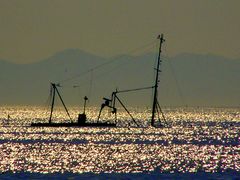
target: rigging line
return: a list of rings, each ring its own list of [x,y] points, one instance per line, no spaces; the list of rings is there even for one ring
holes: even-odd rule
[[[99,79],[106,75],[107,74],[108,74],[114,71],[120,67],[121,66],[125,64],[126,63],[121,62],[121,63],[114,67],[105,72],[102,73],[95,77],[95,81],[97,79]],[[88,83],[88,81],[85,81],[79,84],[74,85],[74,87],[78,87]]]
[[[149,46],[142,50],[141,53],[138,54],[136,53],[135,54],[132,54],[132,56],[134,56],[137,57],[147,53],[150,53],[153,52],[153,48],[155,47],[155,45],[153,46],[153,44],[151,44],[151,46]],[[131,54],[130,55],[131,55]]]
[[[120,97],[116,96],[115,97],[122,106],[132,119],[132,120],[137,126],[138,128],[139,126],[139,125],[131,114],[123,103],[119,98]]]
[[[121,63],[111,69],[107,71],[102,73],[96,77],[94,78],[97,79],[101,78],[107,74],[108,74],[114,71],[120,67],[121,66],[125,64],[127,64],[123,62],[121,62]],[[77,84],[73,86],[70,86],[74,88],[86,85],[86,83],[87,85],[89,81],[85,81],[79,84]],[[93,73],[93,70],[90,70],[91,74]],[[130,63],[129,60],[127,63]]]
[[[134,89],[124,90],[118,91],[117,89],[116,93],[123,93],[127,92],[138,91],[143,90],[150,89],[154,88],[154,86],[150,86],[148,87],[138,88]]]
[[[44,104],[43,103],[44,111],[49,111],[49,109],[51,105],[51,101],[53,94],[53,90],[51,85],[50,84],[50,89],[49,94]]]
[[[55,88],[56,91],[64,107],[67,114],[71,121],[72,121],[72,118],[71,118],[68,110],[59,92],[57,88]]]
[[[165,48],[166,56],[165,58],[167,58],[167,62],[169,62],[170,68],[170,70],[172,74],[177,87],[177,91],[179,95],[180,99],[180,100],[182,103],[183,104],[186,106],[187,106],[187,103],[183,95],[181,88],[179,84],[179,81],[178,80],[173,66],[172,63],[171,58],[170,60],[169,55],[167,49],[167,45],[163,48]]]
[[[149,87],[138,88],[126,90],[122,90],[118,91],[118,89],[116,93],[122,93],[134,91],[138,91],[143,90],[152,89],[155,87],[153,86],[147,86]],[[80,83],[82,84],[74,85],[74,88],[80,87],[84,86],[85,83]],[[98,76],[97,79],[102,77],[103,76]],[[92,87],[92,82],[91,84],[90,91]],[[102,75],[104,75],[103,73]]]
[[[160,114],[159,112],[159,108],[157,107],[156,109],[158,117],[158,120],[161,125],[161,121],[159,113]]]
[[[88,97],[91,98],[92,87],[93,83],[93,71],[91,71],[90,77],[90,81],[89,88]]]
[[[95,66],[96,67],[91,68],[86,71],[75,75],[66,79],[59,81],[59,83],[63,83],[67,81],[70,81],[78,77],[86,74],[90,72],[100,68],[104,66],[112,63],[116,61],[117,60],[122,59],[120,58],[125,57],[125,55],[122,55],[114,59],[111,59],[106,62]],[[140,47],[134,49],[130,51],[129,51],[126,53],[124,54],[131,54],[139,50],[149,46],[156,42],[156,40],[152,41],[151,42],[144,45]]]
[[[169,125],[166,120],[165,116],[160,105],[158,101],[157,100],[157,105],[162,115],[162,117],[166,124]]]
[[[112,72],[116,69],[119,68],[117,67],[119,66],[115,67],[107,71],[102,73],[95,77],[95,80],[99,79],[103,77],[107,74]],[[72,87],[80,87],[81,85],[81,87],[87,84],[88,84],[88,82],[90,81],[86,80],[85,81],[75,85]],[[122,65],[121,63],[120,65]]]
[[[152,89],[155,87],[153,86],[149,87],[146,87],[134,89],[127,90],[117,91],[117,93],[127,92],[134,91],[142,90],[147,89]],[[110,70],[108,70],[108,71],[97,76],[95,79],[98,79],[102,77],[108,73],[109,73],[113,71],[118,68],[118,67],[123,65],[125,63],[120,63],[122,64],[118,65]],[[85,86],[88,81],[86,81],[77,85],[74,85],[74,87],[77,87],[84,86],[85,83]],[[91,71],[91,75],[93,72],[94,71]],[[156,60],[157,58],[157,53],[156,55]],[[157,46],[156,47],[157,49]]]
[[[182,102],[186,107],[187,104],[183,96],[182,90],[181,89],[177,78],[176,77],[176,73],[175,72],[171,61],[169,57],[168,60],[170,67],[171,71],[173,75],[174,80],[176,84],[179,95]]]
[[[155,68],[157,65],[158,53],[156,53],[155,56],[154,64],[152,65],[154,65],[153,69],[156,69]],[[153,78],[152,76],[153,82],[152,82],[154,85],[154,80],[156,76],[156,71],[154,70],[153,73]],[[155,47],[155,52],[159,51],[158,50],[158,43],[156,40]],[[154,89],[153,88],[151,95],[151,102],[153,99]]]

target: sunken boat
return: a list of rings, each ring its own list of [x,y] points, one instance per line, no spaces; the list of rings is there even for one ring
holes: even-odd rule
[[[59,84],[51,83],[51,89],[50,91],[52,95],[51,111],[50,114],[49,121],[45,123],[40,122],[38,123],[31,123],[31,126],[34,127],[116,127],[116,123],[106,122],[99,122],[99,117],[97,122],[87,122],[87,117],[85,113],[86,106],[86,102],[88,99],[85,95],[84,100],[84,109],[83,113],[80,114],[79,113],[77,122],[73,122],[73,121],[70,116],[69,112],[64,102],[62,97],[59,92],[57,87],[61,86]],[[71,122],[66,122],[62,123],[58,122],[52,122],[52,117],[55,101],[55,99],[56,93],[60,99],[63,106]],[[103,104],[102,107],[103,109]]]
[[[31,126],[34,127],[117,127],[117,113],[116,102],[118,102],[123,108],[126,112],[131,118],[132,122],[137,126],[135,127],[140,127],[140,126],[118,96],[119,93],[124,93],[149,89],[153,89],[154,93],[153,95],[152,112],[150,125],[153,127],[164,127],[164,124],[167,125],[169,124],[166,121],[165,117],[161,108],[158,101],[158,88],[160,80],[159,79],[159,73],[161,72],[160,68],[161,62],[161,51],[162,45],[165,40],[163,37],[163,33],[156,38],[159,39],[159,48],[156,70],[155,82],[153,86],[137,88],[133,89],[121,90],[117,90],[113,92],[112,93],[111,98],[103,98],[104,102],[101,106],[101,107],[97,120],[97,122],[91,122],[87,121],[87,117],[85,113],[86,102],[88,99],[85,95],[84,100],[84,109],[83,113],[79,114],[78,117],[77,122],[73,122],[71,118],[67,108],[59,92],[57,87],[60,87],[60,84],[51,83],[51,87],[50,94],[52,94],[52,100],[50,117],[48,122],[44,123],[32,123]],[[60,99],[71,122],[62,123],[56,122],[52,122],[52,115],[54,107],[55,99],[56,93]],[[115,114],[115,122],[106,121],[104,122],[99,121],[101,114],[102,111],[105,107],[110,108],[112,114]],[[160,116],[162,117],[160,120]]]

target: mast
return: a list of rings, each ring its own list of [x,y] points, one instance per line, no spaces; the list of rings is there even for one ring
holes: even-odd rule
[[[49,91],[53,92],[52,99],[51,109],[49,121],[49,124],[51,124],[52,120],[51,122],[52,118],[52,115],[54,106],[55,98],[55,84],[51,83],[51,90]]]
[[[52,117],[55,100],[55,98],[56,92],[59,97],[61,101],[63,106],[64,106],[65,110],[71,121],[72,123],[72,120],[69,113],[67,108],[57,88],[57,86],[61,86],[58,84],[51,83],[51,91],[53,91],[52,102],[50,116],[49,120],[49,124],[53,123],[52,122]]]
[[[153,103],[152,107],[152,111],[151,126],[154,126],[155,119],[155,115],[158,102],[158,92],[159,76],[160,69],[161,59],[161,51],[162,45],[165,40],[163,37],[163,34],[162,34],[160,35],[159,35],[157,39],[159,39],[159,49],[158,60],[156,70],[156,76],[155,80],[154,93]]]

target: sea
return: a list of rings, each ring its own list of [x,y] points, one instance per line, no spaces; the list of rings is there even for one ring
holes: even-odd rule
[[[147,108],[129,108],[129,111],[136,121],[134,122],[127,112],[123,109],[118,109],[116,118],[111,112],[107,110],[103,112],[99,120],[102,122],[117,122],[117,128],[95,128],[87,127],[83,128],[73,127],[31,127],[31,122],[48,122],[50,113],[48,108],[37,106],[0,106],[0,179],[44,179],[48,178],[53,179],[97,179],[240,179],[240,108],[183,107],[165,107],[162,109],[165,116],[165,121],[160,114],[156,116],[156,124],[163,125],[156,128],[150,126],[151,109]],[[78,113],[84,111],[80,108],[76,107],[69,108],[71,120],[67,115],[63,108],[57,106],[54,110],[52,120],[54,122],[66,122],[77,121]],[[99,108],[95,107],[90,107],[86,109],[87,118],[89,122],[96,122],[99,112]]]

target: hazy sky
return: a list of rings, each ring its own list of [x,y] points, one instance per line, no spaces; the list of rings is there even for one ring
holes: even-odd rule
[[[166,48],[168,55],[173,56],[179,53],[185,52],[206,54],[207,53],[215,54],[232,58],[240,58],[240,50],[239,46],[240,38],[240,0],[0,0],[0,58],[14,62],[23,63],[41,60],[67,48],[78,48],[101,56],[108,57],[121,54],[154,40],[158,33],[164,33],[167,39]]]

